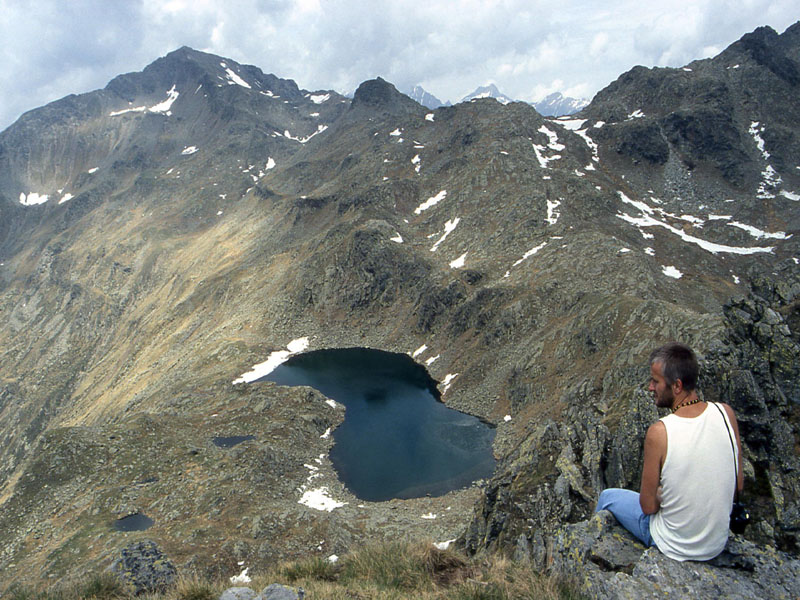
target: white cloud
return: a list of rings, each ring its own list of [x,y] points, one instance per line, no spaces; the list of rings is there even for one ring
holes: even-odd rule
[[[145,0],[137,3],[88,0],[81,2],[3,0],[0,24],[0,91],[0,130],[24,112],[69,94],[101,88],[117,74],[140,70],[155,59],[183,45],[211,52],[296,81],[303,89],[351,92],[363,81],[380,75],[404,90],[419,82],[439,99],[456,101],[487,81],[494,80],[501,91],[514,98],[533,100],[553,91],[588,97],[636,64],[678,66],[713,54],[760,25],[770,25],[780,32],[798,19],[795,0],[742,0],[733,11],[726,0],[667,0],[655,4],[634,0],[615,0],[601,4],[579,0],[565,10],[563,5],[541,0],[433,0],[412,6],[393,0],[233,0],[223,3],[212,0]]]

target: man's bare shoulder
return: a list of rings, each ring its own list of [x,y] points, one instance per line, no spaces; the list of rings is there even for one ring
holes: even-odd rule
[[[661,420],[659,420],[649,426],[646,435],[645,442],[656,443],[666,442],[667,436],[666,428],[664,424]]]

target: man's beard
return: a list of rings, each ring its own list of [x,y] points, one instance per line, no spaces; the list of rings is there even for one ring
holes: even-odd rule
[[[674,400],[674,396],[670,388],[666,388],[660,396],[656,391],[654,394],[655,403],[657,407],[662,408],[671,408]]]

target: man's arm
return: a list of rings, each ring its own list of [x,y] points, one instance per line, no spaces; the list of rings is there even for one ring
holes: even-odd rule
[[[742,462],[742,452],[737,420],[734,412],[730,406],[726,404],[722,404],[730,422],[735,435],[735,440],[738,451],[738,457],[737,488],[740,493],[743,491],[744,480]]]
[[[659,421],[649,427],[644,444],[644,461],[641,480],[640,497],[640,506],[645,514],[654,514],[659,510],[661,501],[660,487],[660,472],[666,455],[667,445],[666,427]]]

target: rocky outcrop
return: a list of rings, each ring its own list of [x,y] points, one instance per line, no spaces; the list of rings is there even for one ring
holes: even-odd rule
[[[723,553],[708,562],[679,562],[666,557],[655,548],[646,549],[619,525],[609,511],[601,511],[591,519],[561,528],[550,541],[548,561],[550,570],[574,581],[588,598],[638,600],[644,598],[684,599],[689,598],[736,598],[758,600],[766,598],[796,598],[800,593],[800,560],[772,547],[763,547],[733,535]]]
[[[744,500],[749,506],[753,522],[744,536],[751,541],[797,554],[800,507],[800,492],[796,475],[800,468],[800,459],[795,450],[800,439],[800,420],[797,407],[800,403],[800,349],[797,325],[800,320],[800,278],[793,267],[793,261],[786,261],[772,277],[754,277],[750,294],[733,299],[725,305],[724,327],[706,340],[697,340],[701,361],[700,389],[706,400],[729,403],[737,413],[743,449],[745,476]],[[548,420],[531,427],[526,439],[510,452],[485,490],[462,542],[471,553],[487,548],[535,547],[541,536],[556,531],[564,521],[577,522],[590,515],[599,492],[606,487],[639,488],[645,430],[660,416],[642,385],[646,380],[646,354],[638,371],[605,376],[608,387],[594,392],[585,385],[561,398],[566,405],[563,421]],[[625,396],[617,399],[605,393],[629,386]]]
[[[156,592],[164,592],[174,584],[177,576],[177,571],[174,565],[153,541],[147,540],[133,543],[122,549],[121,556],[110,566],[110,571],[116,575],[130,592],[135,595]]]

